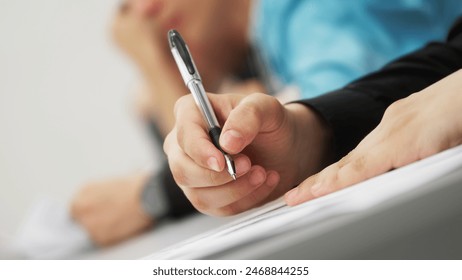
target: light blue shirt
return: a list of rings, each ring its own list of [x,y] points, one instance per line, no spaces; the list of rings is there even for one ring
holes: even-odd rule
[[[367,73],[376,70],[391,60],[416,49],[431,41],[444,39],[452,23],[462,12],[462,0],[456,0],[279,0],[259,0],[254,8],[255,22],[252,36],[262,57],[272,76],[278,80],[280,85],[294,85],[298,87],[302,98],[313,97],[338,88]]]

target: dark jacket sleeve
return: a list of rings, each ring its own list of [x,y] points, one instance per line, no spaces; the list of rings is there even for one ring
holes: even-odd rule
[[[161,190],[166,198],[166,204],[168,208],[167,210],[166,217],[173,218],[180,218],[189,214],[197,212],[185,195],[181,189],[176,183],[171,172],[167,161],[165,160],[159,172],[156,176],[152,176],[149,180],[153,180],[156,182],[147,182],[144,188],[154,187],[159,183]],[[159,143],[163,143],[164,139],[157,126],[153,121],[151,121],[147,124],[154,142]]]
[[[169,208],[167,214],[168,217],[175,218],[180,218],[189,214],[197,212],[185,195],[182,190],[176,183],[171,172],[167,162],[163,166],[161,175],[163,186],[168,202]]]
[[[332,128],[336,161],[354,148],[366,135],[378,125],[387,107],[392,103],[397,100],[419,91],[434,83],[462,67],[462,18],[459,19],[450,32],[446,42],[428,44],[423,48],[390,63],[378,71],[355,81],[340,89],[315,98],[298,101],[315,110],[327,123]]]

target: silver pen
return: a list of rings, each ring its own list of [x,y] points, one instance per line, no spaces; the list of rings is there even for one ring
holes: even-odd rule
[[[235,181],[236,179],[236,174],[234,162],[231,156],[222,150],[219,144],[219,139],[221,132],[221,128],[218,122],[215,114],[203,87],[201,79],[188,48],[186,44],[180,35],[176,30],[169,30],[168,35],[169,45],[175,61],[178,67],[185,84],[189,89],[207,124],[209,134],[214,145],[223,153],[226,163],[228,172]]]

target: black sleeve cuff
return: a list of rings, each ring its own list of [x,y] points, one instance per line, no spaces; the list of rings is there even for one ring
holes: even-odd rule
[[[142,205],[144,212],[157,221],[166,218],[179,218],[195,212],[194,208],[182,191],[176,184],[171,173],[167,163],[164,163],[163,167],[160,172],[150,177],[143,190],[141,200]]]
[[[336,161],[345,155],[350,151],[379,123],[387,105],[380,102],[376,102],[373,98],[357,92],[345,89],[336,91],[311,99],[301,101],[299,102],[311,108],[322,117],[331,128],[333,132],[333,142],[335,155],[333,160]]]
[[[167,214],[168,217],[175,218],[179,218],[196,212],[195,208],[191,204],[181,189],[176,183],[170,170],[167,162],[165,162],[162,169],[161,173],[163,185],[162,186],[169,204],[169,208]]]

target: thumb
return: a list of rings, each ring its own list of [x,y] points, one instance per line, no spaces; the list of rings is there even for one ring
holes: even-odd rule
[[[223,127],[220,139],[220,145],[227,153],[236,154],[240,152],[254,140],[256,136],[260,133],[270,132],[280,127],[284,120],[284,108],[280,102],[275,98],[261,93],[256,93],[245,97],[231,110]]]

